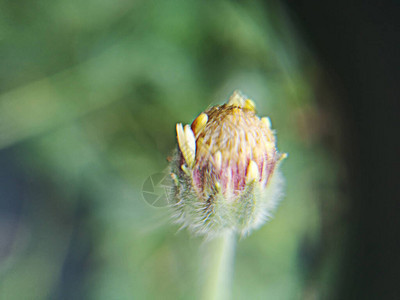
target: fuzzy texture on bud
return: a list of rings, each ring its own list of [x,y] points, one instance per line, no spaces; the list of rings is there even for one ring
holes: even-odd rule
[[[282,177],[278,171],[279,162],[287,155],[279,153],[276,147],[276,142],[269,118],[260,118],[256,115],[254,102],[235,91],[226,104],[212,107],[199,115],[190,126],[178,123],[176,127],[178,144],[178,148],[171,163],[171,176],[174,183],[171,197],[177,223],[197,234],[203,234],[210,237],[218,235],[228,230],[234,231],[246,236],[251,230],[259,227],[270,217],[282,193]]]

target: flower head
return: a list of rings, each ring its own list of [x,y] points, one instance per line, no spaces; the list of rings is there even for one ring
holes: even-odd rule
[[[268,219],[278,200],[280,192],[281,178],[277,171],[279,162],[287,155],[277,152],[275,137],[268,117],[260,118],[256,115],[254,102],[235,91],[226,104],[212,107],[199,115],[190,126],[178,123],[176,127],[178,144],[178,150],[171,164],[171,175],[174,181],[173,196],[173,203],[176,213],[176,221],[196,233],[212,236],[217,235],[227,230],[235,230],[243,235],[249,233],[251,229],[257,228]]]

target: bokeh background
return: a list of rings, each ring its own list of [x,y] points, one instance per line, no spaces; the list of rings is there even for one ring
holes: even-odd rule
[[[259,115],[269,115],[276,130],[279,150],[290,154],[281,167],[286,179],[286,194],[272,221],[237,244],[233,290],[234,299],[334,299],[348,292],[342,282],[348,267],[354,270],[346,255],[350,239],[355,237],[349,226],[354,207],[349,183],[354,176],[346,155],[349,148],[357,153],[357,135],[345,135],[350,131],[344,103],[346,89],[324,59],[322,48],[318,48],[318,31],[306,30],[325,20],[321,17],[312,24],[312,18],[301,21],[301,16],[307,16],[307,5],[284,5],[277,1],[202,1],[54,0],[24,1],[0,1],[0,299],[197,299],[201,291],[202,238],[190,236],[172,223],[166,208],[150,206],[141,195],[146,178],[166,170],[168,157],[176,145],[175,126],[177,122],[189,123],[208,106],[223,103],[235,89],[240,89],[255,101]],[[340,40],[337,44],[343,48],[346,41]]]

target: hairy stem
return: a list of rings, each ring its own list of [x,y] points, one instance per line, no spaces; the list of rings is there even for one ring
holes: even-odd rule
[[[205,254],[205,265],[206,269],[204,275],[204,285],[202,293],[202,300],[223,300],[231,298],[231,287],[233,275],[234,256],[235,248],[235,233],[228,231],[221,236],[206,242],[205,247],[206,247]]]

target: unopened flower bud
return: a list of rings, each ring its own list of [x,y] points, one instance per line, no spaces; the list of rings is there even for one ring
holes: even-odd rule
[[[172,191],[173,206],[175,210],[176,222],[196,233],[211,236],[218,235],[227,230],[232,230],[244,235],[248,234],[251,230],[260,226],[269,218],[279,199],[281,192],[282,179],[277,169],[279,162],[287,155],[278,153],[274,133],[271,128],[271,121],[268,117],[260,118],[256,115],[254,102],[235,91],[226,104],[212,107],[199,115],[190,126],[180,124],[176,126],[178,149],[171,164],[171,174],[174,184]]]

